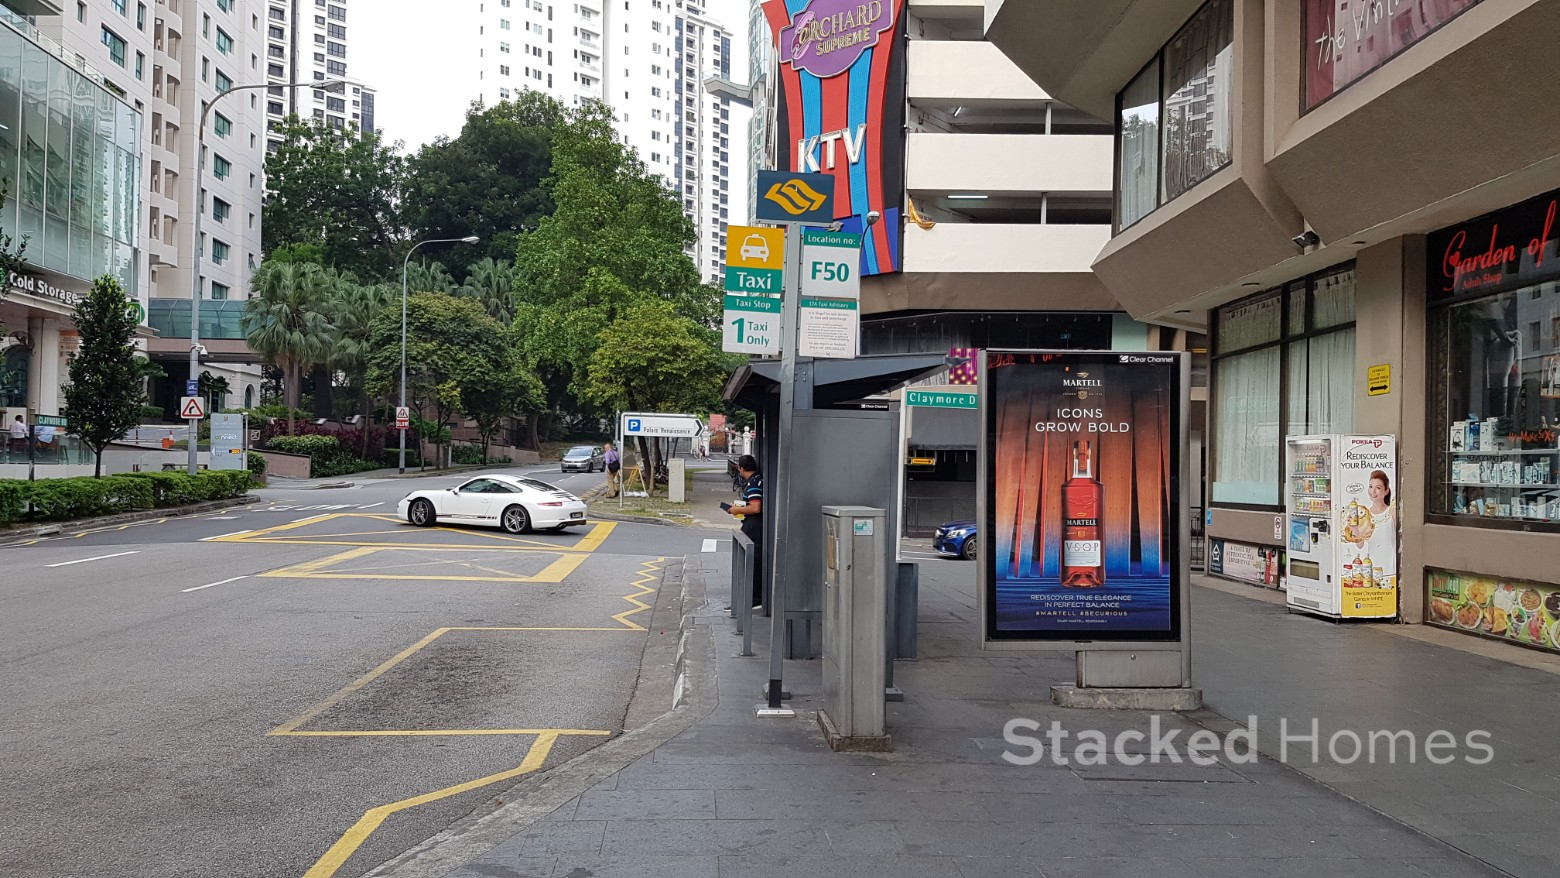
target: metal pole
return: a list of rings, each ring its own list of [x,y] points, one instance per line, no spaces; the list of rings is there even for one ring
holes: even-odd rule
[[[771,558],[771,649],[767,710],[782,711],[782,680],[783,656],[786,642],[785,591],[784,577],[787,572],[787,529],[783,517],[789,515],[794,411],[800,289],[803,226],[791,223],[786,230],[786,265],[782,278],[782,343],[780,381],[780,402],[776,467],[770,482],[779,488],[775,498],[780,502],[765,510],[766,515],[776,513],[775,546]]]
[[[462,238],[440,239],[428,239],[414,243],[403,260],[401,310],[399,407],[407,408],[407,309],[408,287],[407,275],[410,256],[420,247],[425,244],[444,243],[474,243],[479,240],[477,236],[467,236]],[[407,429],[398,429],[398,472],[404,474],[406,470],[406,437]],[[421,445],[419,461],[422,465]]]

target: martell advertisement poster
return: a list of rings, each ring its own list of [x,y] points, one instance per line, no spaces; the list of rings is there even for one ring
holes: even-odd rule
[[[1174,641],[1180,638],[1179,551],[1180,517],[1181,354],[1168,353],[987,351],[985,357],[987,479],[981,563],[986,564],[986,630],[989,639],[1074,641]]]
[[[1343,617],[1392,617],[1397,615],[1398,544],[1396,456],[1393,436],[1341,436],[1338,460],[1339,496],[1335,526],[1340,538],[1338,580],[1341,587],[1340,612]]]

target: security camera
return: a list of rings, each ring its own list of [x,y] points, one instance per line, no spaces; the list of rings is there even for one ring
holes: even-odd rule
[[[865,222],[867,227],[869,228],[877,223],[881,219],[881,215],[879,211],[874,210],[867,213]]]
[[[1301,234],[1295,236],[1290,240],[1298,247],[1302,249],[1320,244],[1319,236],[1313,230],[1308,230]]]

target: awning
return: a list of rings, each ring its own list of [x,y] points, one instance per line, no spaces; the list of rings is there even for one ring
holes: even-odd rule
[[[865,356],[852,359],[818,359],[811,362],[813,373],[813,405],[817,408],[828,407],[836,403],[862,399],[894,390],[907,384],[931,376],[965,360],[938,354],[900,354]],[[755,412],[762,411],[767,397],[778,393],[781,362],[777,359],[757,359],[748,362],[734,371],[723,393],[723,399]]]
[[[941,451],[971,451],[977,448],[979,425],[978,411],[973,409],[936,408],[916,406],[910,409],[910,426],[908,444],[911,449]]]

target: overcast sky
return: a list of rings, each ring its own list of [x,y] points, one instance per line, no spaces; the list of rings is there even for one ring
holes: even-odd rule
[[[431,4],[425,0],[374,0],[353,6],[348,62],[349,76],[377,89],[376,122],[387,142],[404,141],[410,151],[440,135],[457,136],[468,103],[475,97],[474,73],[466,64],[473,51],[474,13],[454,10],[474,10],[478,0],[445,0]],[[746,46],[747,0],[708,0],[708,14],[733,32],[733,79],[746,79]],[[733,137],[733,148],[747,139]],[[746,149],[733,149],[733,160]]]

